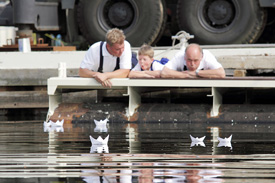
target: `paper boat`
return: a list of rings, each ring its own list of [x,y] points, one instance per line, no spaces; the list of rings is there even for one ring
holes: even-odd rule
[[[64,119],[60,120],[62,121],[57,120],[56,122],[50,121],[52,122],[52,126],[60,127],[63,126],[64,122]]]
[[[103,140],[101,136],[100,136],[96,139],[91,136],[90,137],[90,138],[92,145],[107,145],[108,144],[109,136],[109,135],[104,139]]]
[[[56,120],[58,121],[54,122],[50,120],[48,122],[44,121],[44,128],[46,126],[47,127],[54,126],[58,127],[62,127],[64,123],[64,119],[60,120],[62,121]]]
[[[109,153],[109,149],[107,143],[108,145],[109,135],[104,139],[103,140],[101,136],[100,136],[96,139],[91,136],[90,135],[90,139],[92,144],[90,151],[90,153]]]
[[[99,120],[101,121],[94,120],[94,122],[96,126],[94,129],[94,132],[107,132],[108,131],[107,126],[107,122],[109,121],[107,117],[105,120]]]
[[[53,131],[58,132],[64,132],[63,123],[64,125],[64,119],[60,121],[58,120],[55,122],[54,122],[50,120],[48,122],[44,121],[44,132],[55,132]]]
[[[51,126],[44,125],[44,132],[64,132],[64,128],[63,127]]]
[[[225,137],[224,139],[219,137],[217,137],[217,138],[219,142],[218,146],[216,147],[228,147],[232,148],[231,142],[232,136],[231,134],[231,136],[227,138]]]
[[[51,120],[47,122],[45,120],[44,122],[44,127],[50,127],[52,122]]]
[[[204,141],[205,137],[206,136],[204,136],[200,138],[196,137],[196,138],[191,135],[190,134],[191,142],[192,140],[190,147],[197,146],[201,146],[205,147],[205,145],[203,141]]]

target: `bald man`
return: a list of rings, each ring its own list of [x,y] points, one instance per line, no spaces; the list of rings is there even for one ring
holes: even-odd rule
[[[202,50],[201,47],[197,44],[190,44],[185,50],[180,52],[176,54],[174,58],[167,63],[161,72],[161,77],[164,78],[224,78],[225,76],[225,72],[222,66],[217,60],[213,54],[207,50]]]

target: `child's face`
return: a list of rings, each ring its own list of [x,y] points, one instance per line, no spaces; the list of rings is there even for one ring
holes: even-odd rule
[[[138,61],[140,65],[143,70],[150,70],[151,65],[154,59],[149,57],[150,56],[144,55],[139,55],[138,57]]]

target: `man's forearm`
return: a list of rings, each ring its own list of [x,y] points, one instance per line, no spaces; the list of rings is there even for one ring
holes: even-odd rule
[[[225,72],[223,68],[218,68],[220,69],[206,70],[200,70],[198,74],[199,77],[206,78],[224,78],[225,76]]]
[[[128,77],[131,78],[159,78],[160,76],[160,71],[158,71],[158,73],[155,71],[132,71],[130,72]]]
[[[161,72],[161,78],[187,78],[188,76],[188,74],[184,72],[178,71],[173,70],[166,67],[165,66]]]
[[[104,73],[108,79],[115,78],[126,78],[128,75],[130,71],[129,69],[120,69],[112,72],[108,72]]]
[[[156,71],[145,71],[145,73],[149,75],[154,77],[155,78],[160,78],[161,72],[162,71],[158,70]]]
[[[82,77],[89,78],[93,78],[94,76],[97,72],[91,71],[87,69],[79,68],[79,76]]]

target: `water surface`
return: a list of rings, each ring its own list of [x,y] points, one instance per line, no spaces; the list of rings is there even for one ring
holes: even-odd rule
[[[76,121],[66,121],[63,127],[53,128],[45,128],[42,121],[1,121],[0,126],[0,182],[102,182],[273,182],[275,175],[275,138],[274,133],[275,125],[270,123],[240,123],[236,122],[220,123],[178,123],[174,122],[168,123],[130,123],[108,122],[107,129],[100,131],[96,127],[93,121],[84,122]],[[100,137],[103,139],[109,138],[107,145],[92,145],[89,135],[96,139]],[[225,138],[232,135],[230,147],[220,146],[217,137]],[[205,137],[203,142],[205,146],[197,145],[192,146],[190,135],[194,137]]]

